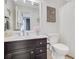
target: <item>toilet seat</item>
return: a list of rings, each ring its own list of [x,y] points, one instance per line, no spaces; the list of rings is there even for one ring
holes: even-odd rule
[[[53,47],[63,51],[68,51],[69,49],[67,46],[61,43],[57,43],[57,44],[52,45]]]

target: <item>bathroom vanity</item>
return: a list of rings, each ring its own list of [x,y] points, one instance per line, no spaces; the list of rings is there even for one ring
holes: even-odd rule
[[[4,21],[5,27],[4,26],[5,30],[5,31],[4,35],[5,33],[4,42],[5,40],[4,45],[4,55],[5,53],[4,58],[5,59],[47,59],[47,38],[43,36],[39,36],[40,34],[40,28],[41,24],[40,26],[41,12],[41,2],[37,1],[36,2],[25,0],[27,1],[23,0],[17,0],[19,1],[10,0],[5,0],[5,7],[4,5],[5,9],[5,17],[6,15],[5,19],[5,23]],[[6,26],[7,22],[7,20],[9,24],[7,25]],[[6,38],[7,37],[9,38]]]
[[[4,59],[47,59],[47,38],[43,37],[45,38],[37,38],[33,39],[35,38],[31,39],[18,40],[12,41],[5,41],[4,44],[4,52],[5,56],[4,54]]]

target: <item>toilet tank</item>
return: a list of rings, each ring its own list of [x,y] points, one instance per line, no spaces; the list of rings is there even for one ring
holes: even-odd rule
[[[50,43],[50,44],[54,44],[58,42],[59,38],[59,34],[57,33],[52,33],[48,35],[48,39]]]

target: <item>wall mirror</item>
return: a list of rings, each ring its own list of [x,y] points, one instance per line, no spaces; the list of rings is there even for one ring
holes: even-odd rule
[[[39,26],[40,28],[40,4],[41,6],[40,2],[36,2],[31,0],[5,0],[5,5],[4,6],[5,8],[4,13],[5,11],[5,16],[3,16],[8,18],[5,18],[5,24],[6,26],[4,26],[6,32],[6,29],[7,31],[6,27],[10,30],[17,31],[29,31],[36,30]],[[6,24],[6,19],[9,19],[9,23],[7,26]],[[11,11],[8,12],[7,9]],[[10,13],[9,17],[8,14],[9,13]]]

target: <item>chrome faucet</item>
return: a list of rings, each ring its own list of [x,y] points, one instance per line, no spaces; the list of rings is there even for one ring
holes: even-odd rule
[[[23,29],[20,34],[21,36],[25,36],[25,31]]]
[[[24,35],[29,36],[29,33],[23,30],[22,32],[21,30],[22,36],[26,36]]]
[[[27,36],[29,36],[29,34],[30,33],[26,32]]]

